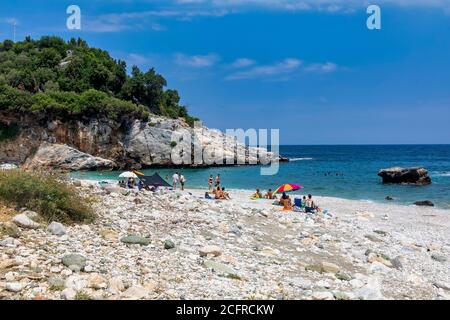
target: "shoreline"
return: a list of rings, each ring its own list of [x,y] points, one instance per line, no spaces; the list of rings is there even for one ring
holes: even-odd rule
[[[388,206],[396,206],[416,208],[424,208],[411,203],[407,203],[397,202],[395,200],[388,201],[384,199],[355,199],[343,197],[333,196],[325,196],[321,195],[313,194],[314,199],[315,198],[334,199],[376,204],[384,205]],[[105,181],[113,183],[117,183],[118,180],[110,179],[89,179],[83,178],[73,177],[69,175],[70,179],[77,180],[87,183],[93,183],[96,185],[101,181]],[[250,197],[250,195],[254,193],[256,189],[234,188],[226,188],[228,192],[248,193]],[[209,190],[205,187],[188,186],[184,188],[187,190],[202,191],[204,196],[204,192]],[[308,192],[302,193],[294,192],[288,194],[292,197],[290,198],[301,197],[308,194]],[[434,207],[428,207],[447,212],[450,214],[450,208],[445,208],[436,204]],[[262,190],[263,194],[268,190]]]

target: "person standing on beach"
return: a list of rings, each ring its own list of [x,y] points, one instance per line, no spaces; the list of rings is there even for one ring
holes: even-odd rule
[[[180,179],[181,189],[183,191],[184,191],[184,187],[186,180],[183,174],[181,174],[179,178]]]
[[[177,186],[177,182],[178,183],[180,178],[178,172],[177,172],[173,175],[172,180],[173,178],[173,190],[176,190]]]
[[[213,186],[213,175],[210,175],[208,181],[208,190],[211,191]]]
[[[219,173],[216,177],[216,183],[215,185],[216,187],[220,186],[220,175]]]

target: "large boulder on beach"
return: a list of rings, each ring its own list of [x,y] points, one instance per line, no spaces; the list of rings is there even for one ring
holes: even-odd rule
[[[378,174],[383,180],[383,183],[400,184],[407,184],[426,185],[431,184],[431,179],[428,174],[428,172],[425,168],[419,167],[412,168],[392,167],[394,168],[381,169]]]
[[[25,165],[27,169],[43,168],[45,167],[71,171],[105,169],[111,169],[115,167],[115,163],[113,161],[93,156],[63,144],[54,144],[44,142],[39,148],[32,158],[28,159]]]

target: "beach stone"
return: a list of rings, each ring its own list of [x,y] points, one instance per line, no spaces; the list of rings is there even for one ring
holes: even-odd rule
[[[395,257],[394,259],[390,260],[394,268],[399,269],[397,270],[402,270],[403,268],[403,260],[405,259],[399,256]]]
[[[88,277],[88,285],[90,288],[97,289],[106,289],[108,286],[108,282],[105,278],[98,274],[93,274]]]
[[[66,234],[66,228],[60,223],[54,221],[49,225],[47,229],[54,235],[61,236]]]
[[[99,232],[100,236],[106,240],[111,241],[117,241],[119,234],[113,230],[111,229],[104,229]]]
[[[135,235],[131,235],[121,238],[121,242],[128,244],[137,244],[142,246],[146,246],[150,244],[150,239],[141,236]]]
[[[220,247],[213,245],[203,246],[199,251],[199,253],[201,257],[205,257],[209,255],[215,256],[219,256],[222,254],[222,250]]]
[[[447,261],[447,257],[446,257],[442,255],[436,254],[432,254],[431,257],[433,260],[443,263]]]
[[[164,244],[164,248],[167,250],[169,250],[175,248],[175,244],[172,240],[168,239],[169,240],[165,240]]]
[[[14,238],[18,238],[21,236],[21,232],[17,225],[16,224],[11,222],[12,221],[8,221],[2,224],[1,230],[7,235]]]
[[[210,269],[219,274],[222,275],[233,278],[240,279],[239,275],[236,272],[236,271],[231,268],[227,266],[211,260],[207,260],[203,262],[204,267],[208,269]]]
[[[129,288],[126,291],[122,293],[121,297],[122,299],[133,300],[138,300],[146,298],[148,296],[149,292],[147,289],[141,286],[133,286]]]
[[[65,281],[63,279],[59,277],[51,276],[47,281],[51,289],[56,290],[60,290],[64,289],[65,285]]]
[[[321,264],[321,268],[323,273],[331,273],[335,274],[339,272],[340,271],[340,267],[332,263],[326,262],[322,262]]]
[[[378,262],[388,267],[392,267],[393,266],[389,259],[388,260],[386,256],[384,256],[374,253],[370,253],[368,256],[367,261],[371,263]]]
[[[88,281],[81,277],[77,275],[72,275],[68,277],[65,282],[65,288],[69,288],[75,290],[75,291],[79,291],[88,287]]]
[[[61,298],[64,300],[74,300],[77,294],[77,293],[74,289],[70,288],[65,288],[61,293]]]
[[[385,200],[389,201],[393,201],[394,199],[394,198],[390,196],[386,196]]]
[[[450,285],[449,283],[437,282],[433,282],[433,285],[438,288],[445,290],[450,291]]]
[[[7,259],[5,260],[0,260],[0,270],[5,270],[18,265],[20,264],[14,259]]]
[[[359,279],[353,279],[349,281],[350,285],[354,288],[360,288],[364,286],[364,282]]]
[[[338,300],[349,300],[350,298],[347,294],[339,291],[338,292],[334,292],[333,294],[335,299]]]
[[[305,268],[305,270],[310,271],[312,271],[320,273],[330,273],[335,274],[339,272],[340,271],[340,267],[332,263],[326,262],[321,262],[320,264],[308,265]]]
[[[311,289],[312,285],[312,281],[300,277],[296,277],[292,279],[291,282],[293,285],[298,287],[304,290],[308,290]]]
[[[30,229],[35,229],[39,228],[40,225],[34,221],[29,218],[26,214],[22,213],[17,215],[11,220],[20,227]]]
[[[340,280],[343,281],[348,281],[352,280],[352,277],[349,275],[345,273],[339,272],[335,274],[335,277]]]
[[[86,259],[84,256],[77,254],[68,254],[70,255],[65,255],[62,259],[62,264],[71,269],[73,269],[70,267],[78,267],[79,269],[78,271],[83,269],[86,265]]]
[[[25,285],[19,282],[9,282],[11,283],[6,283],[6,287],[5,285],[6,290],[12,292],[17,292],[15,293],[22,291],[24,289]]]
[[[334,295],[330,292],[314,292],[312,295],[313,300],[334,300]]]
[[[109,280],[109,288],[108,290],[113,294],[119,294],[125,290],[125,285],[121,277],[114,277],[110,279]]]
[[[382,242],[384,241],[379,238],[373,235],[367,234],[363,236],[371,241],[376,242]]]

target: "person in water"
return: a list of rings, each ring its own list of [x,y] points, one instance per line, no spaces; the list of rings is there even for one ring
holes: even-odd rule
[[[272,189],[269,189],[267,193],[265,194],[264,198],[274,200],[272,199],[277,199],[276,195],[274,195],[274,192],[273,194]]]
[[[210,192],[213,188],[213,175],[210,175],[208,181],[208,189]]]
[[[216,187],[220,186],[221,180],[220,175],[219,173],[216,177],[216,181],[215,185]]]

